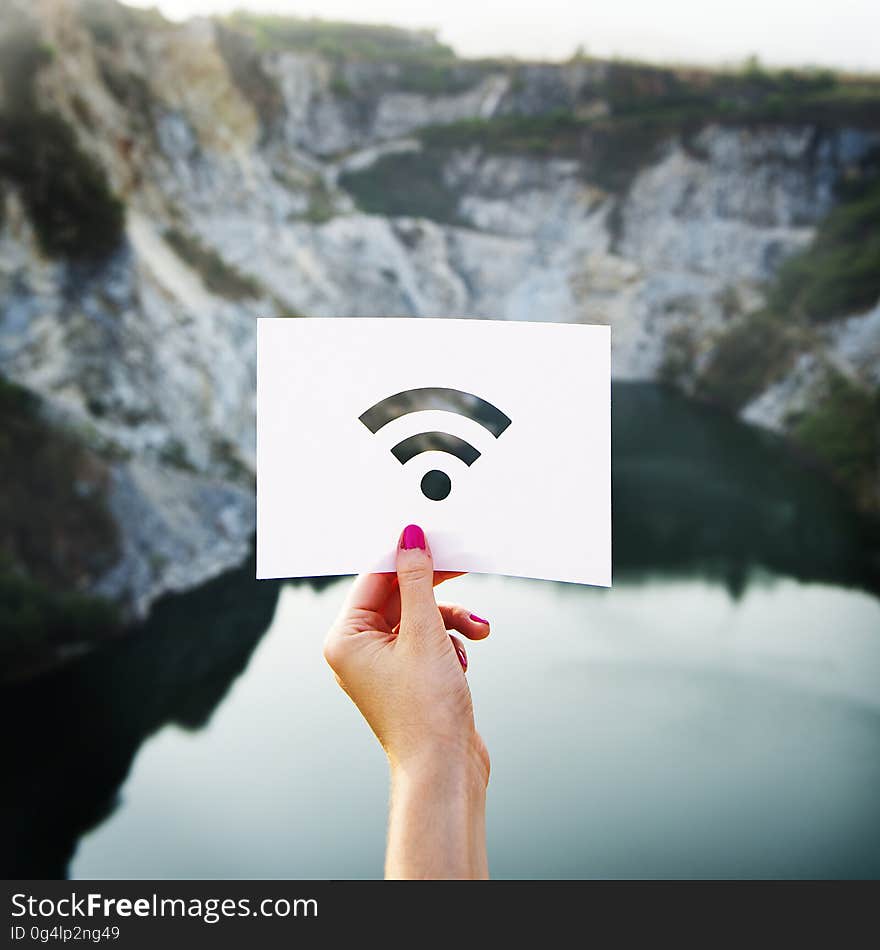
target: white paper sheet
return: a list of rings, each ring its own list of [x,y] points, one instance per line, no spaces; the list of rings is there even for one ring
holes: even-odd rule
[[[611,586],[610,329],[604,326],[476,320],[405,318],[281,318],[258,320],[257,439],[257,578],[393,571],[397,538],[404,525],[418,523],[426,532],[438,570],[486,572]],[[413,389],[415,393],[367,412],[387,398]],[[443,434],[419,440],[410,437],[429,432]]]

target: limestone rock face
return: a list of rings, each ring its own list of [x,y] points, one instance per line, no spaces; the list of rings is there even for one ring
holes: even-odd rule
[[[671,342],[685,342],[697,368],[731,314],[760,306],[763,285],[785,257],[805,245],[831,205],[835,181],[880,139],[858,128],[818,133],[811,127],[707,125],[689,142],[673,137],[617,196],[584,177],[576,160],[491,152],[475,146],[446,148],[436,156],[443,186],[453,198],[446,221],[363,214],[339,183],[342,172],[370,169],[390,154],[420,154],[419,127],[501,115],[536,115],[562,108],[601,114],[604,105],[592,91],[605,77],[603,64],[526,67],[516,87],[504,71],[479,67],[460,90],[431,95],[401,87],[400,68],[392,64],[334,64],[315,55],[291,52],[261,54],[264,89],[241,85],[213,21],[139,24],[107,44],[77,15],[77,4],[54,2],[35,23],[55,53],[37,80],[40,103],[70,121],[82,149],[97,160],[126,206],[125,239],[109,260],[87,267],[45,257],[14,187],[0,190],[0,373],[39,394],[52,415],[102,453],[113,469],[108,503],[121,531],[121,559],[96,586],[140,614],[164,591],[185,589],[243,560],[254,529],[255,324],[261,316],[440,316],[610,323],[615,376],[652,380],[666,372]],[[877,309],[834,326],[827,350],[849,374],[877,382],[880,320]],[[776,427],[806,398],[815,375],[808,358],[745,410],[745,418]]]

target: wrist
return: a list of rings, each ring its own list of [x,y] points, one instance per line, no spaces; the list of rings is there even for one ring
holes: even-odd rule
[[[441,741],[423,743],[418,750],[404,757],[388,754],[392,786],[404,785],[460,794],[464,793],[469,797],[484,798],[489,778],[489,765],[488,756],[482,743],[477,736],[474,741],[464,743]]]

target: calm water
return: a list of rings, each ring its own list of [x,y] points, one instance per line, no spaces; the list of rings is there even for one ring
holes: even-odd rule
[[[447,583],[443,593],[493,620],[493,636],[469,648],[477,720],[493,757],[489,812],[490,864],[496,877],[880,875],[880,603],[877,597],[877,542],[822,479],[796,465],[771,439],[650,386],[616,386],[614,393],[615,588],[610,590],[474,575]],[[250,564],[189,594],[161,602],[143,630],[57,673],[9,688],[3,693],[5,781],[0,836],[6,875],[97,877],[371,877],[381,875],[387,786],[384,760],[361,718],[333,682],[319,652],[349,581],[312,586],[253,581]]]

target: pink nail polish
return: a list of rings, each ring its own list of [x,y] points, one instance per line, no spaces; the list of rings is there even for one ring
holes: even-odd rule
[[[486,620],[472,613],[469,616],[470,619],[475,622],[489,626],[489,621]]]
[[[466,671],[468,665],[467,661],[467,657],[463,649],[456,645],[455,647],[458,658],[463,669],[463,671]]]
[[[424,532],[418,525],[407,525],[404,529],[401,535],[400,542],[400,547],[405,550],[416,549],[426,549],[426,544]]]

